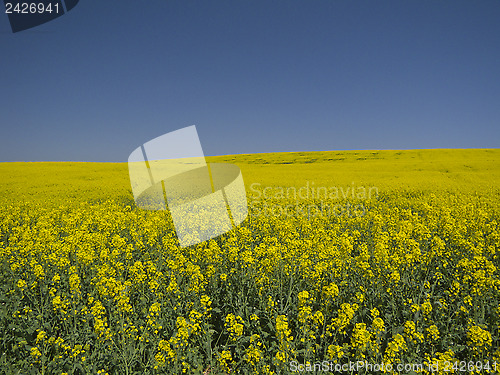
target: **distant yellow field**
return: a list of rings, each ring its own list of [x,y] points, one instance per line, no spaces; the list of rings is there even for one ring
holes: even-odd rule
[[[353,373],[499,373],[500,367],[500,150],[457,150],[357,151],[308,152],[220,156],[208,158],[210,162],[230,162],[240,166],[246,187],[250,213],[241,226],[213,240],[181,249],[168,213],[139,210],[133,200],[126,163],[0,163],[0,352],[0,367],[8,374],[279,374],[318,370],[342,373],[342,365],[360,361]]]

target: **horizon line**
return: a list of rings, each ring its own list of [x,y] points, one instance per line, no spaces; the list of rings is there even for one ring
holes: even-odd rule
[[[205,155],[205,157],[214,157],[237,156],[252,155],[275,154],[307,153],[332,152],[356,152],[361,151],[365,152],[376,151],[426,151],[449,150],[500,150],[500,148],[427,148],[417,149],[411,148],[409,149],[366,149],[332,150],[297,151],[282,151],[260,152],[252,153],[232,154],[210,155]],[[128,163],[128,161],[92,161],[70,160],[59,160],[21,161],[0,161],[0,163],[114,163],[119,164],[124,163]]]

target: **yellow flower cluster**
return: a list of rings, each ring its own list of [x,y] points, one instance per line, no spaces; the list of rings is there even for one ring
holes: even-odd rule
[[[470,327],[467,333],[468,344],[472,346],[475,351],[483,349],[487,349],[492,346],[492,338],[491,333],[476,325]]]
[[[225,320],[225,326],[230,335],[231,340],[235,340],[239,337],[243,335],[244,323],[243,319],[240,316],[232,314],[228,314]]]

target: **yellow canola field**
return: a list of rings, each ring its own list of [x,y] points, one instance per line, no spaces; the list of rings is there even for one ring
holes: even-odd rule
[[[220,156],[208,158],[213,162],[231,162],[240,166],[247,191],[250,214],[243,224],[218,238],[181,249],[169,213],[145,211],[134,206],[126,163],[0,163],[0,368],[9,374],[244,374],[333,373],[369,374],[376,373],[500,373],[500,149],[488,150],[431,150],[311,152]]]

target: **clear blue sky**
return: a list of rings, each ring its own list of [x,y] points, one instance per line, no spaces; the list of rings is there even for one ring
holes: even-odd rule
[[[81,0],[79,5],[66,15],[39,27],[12,34],[6,14],[0,14],[0,120],[1,134],[0,161],[126,161],[130,152],[142,143],[165,133],[196,124],[205,155],[286,151],[441,148],[498,148],[500,144],[500,0],[420,0],[416,1],[352,0],[282,0],[178,1],[174,0],[122,1]]]

